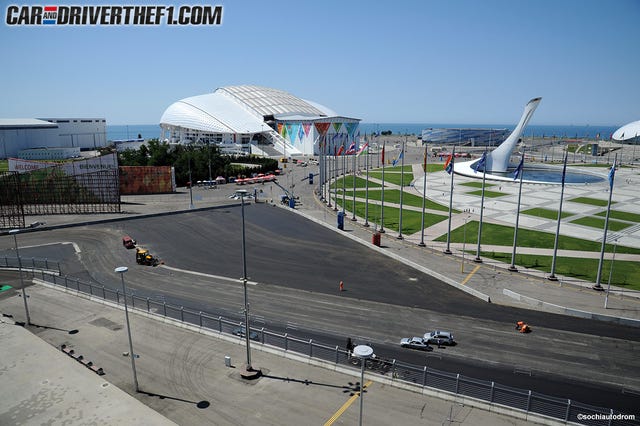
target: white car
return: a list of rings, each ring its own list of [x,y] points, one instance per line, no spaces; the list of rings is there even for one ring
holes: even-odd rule
[[[400,342],[401,347],[429,351],[433,350],[433,347],[430,346],[427,341],[420,337],[413,337],[409,338],[402,338]]]

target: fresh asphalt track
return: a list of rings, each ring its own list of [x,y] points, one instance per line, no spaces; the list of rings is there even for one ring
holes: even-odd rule
[[[247,269],[250,282],[249,297],[255,325],[330,344],[344,346],[347,337],[374,345],[377,355],[555,396],[638,414],[640,329],[485,303],[438,280],[375,252],[286,210],[263,204],[247,204],[245,209]],[[21,256],[59,259],[63,274],[114,288],[120,287],[119,276],[112,271],[117,266],[128,266],[127,285],[138,295],[162,300],[194,310],[241,318],[242,290],[238,280],[242,275],[241,215],[239,204],[204,211],[112,222],[105,224],[21,234]],[[401,337],[417,335],[434,328],[451,329],[460,343],[455,347],[435,350],[429,353],[400,349],[397,343]],[[119,238],[127,233],[165,262],[165,267],[153,268],[135,265],[134,252],[123,249]],[[513,329],[514,322],[523,318],[535,326],[535,333],[522,336]],[[338,292],[339,281],[345,282],[345,292]],[[75,242],[78,252],[72,244],[40,244]]]

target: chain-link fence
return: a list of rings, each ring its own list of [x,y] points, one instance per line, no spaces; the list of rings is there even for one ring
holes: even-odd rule
[[[365,368],[372,374],[377,374],[402,383],[410,383],[421,387],[445,391],[455,395],[472,397],[482,401],[519,410],[523,412],[546,416],[562,421],[588,425],[603,426],[614,425],[618,426],[639,425],[639,421],[615,410],[585,404],[567,399],[553,397],[527,390],[506,386],[490,381],[480,380],[454,373],[445,372],[423,366],[414,365],[395,360],[376,358],[366,360]],[[235,334],[244,333],[243,323],[200,311],[194,311],[184,307],[132,294],[126,294],[127,302],[132,308],[222,333]],[[261,343],[322,360],[327,362],[360,368],[360,359],[352,356],[348,351],[338,346],[333,346],[270,331],[265,328],[252,328],[250,335],[252,339]],[[124,302],[125,295],[119,290],[84,282],[78,279],[48,273],[44,270],[59,270],[59,264],[43,259],[23,259],[23,270],[30,270],[33,276],[62,287],[81,292],[119,304]],[[17,258],[0,258],[0,267],[18,267]]]

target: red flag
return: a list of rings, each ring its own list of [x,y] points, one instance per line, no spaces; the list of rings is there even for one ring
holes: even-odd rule
[[[343,155],[342,154],[344,151],[344,146],[340,146],[339,150],[338,148],[337,156]]]
[[[384,165],[385,157],[385,150],[384,145],[381,152],[381,161]]]
[[[445,170],[447,169],[449,165],[452,160],[453,156],[453,154],[450,154],[445,162],[443,167]]]

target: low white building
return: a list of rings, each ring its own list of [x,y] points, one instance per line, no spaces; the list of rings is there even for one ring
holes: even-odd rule
[[[26,119],[0,119],[0,158],[18,157],[20,151],[36,148],[78,148],[82,150],[96,149],[107,145],[106,134],[106,120],[101,118],[28,118]]]

